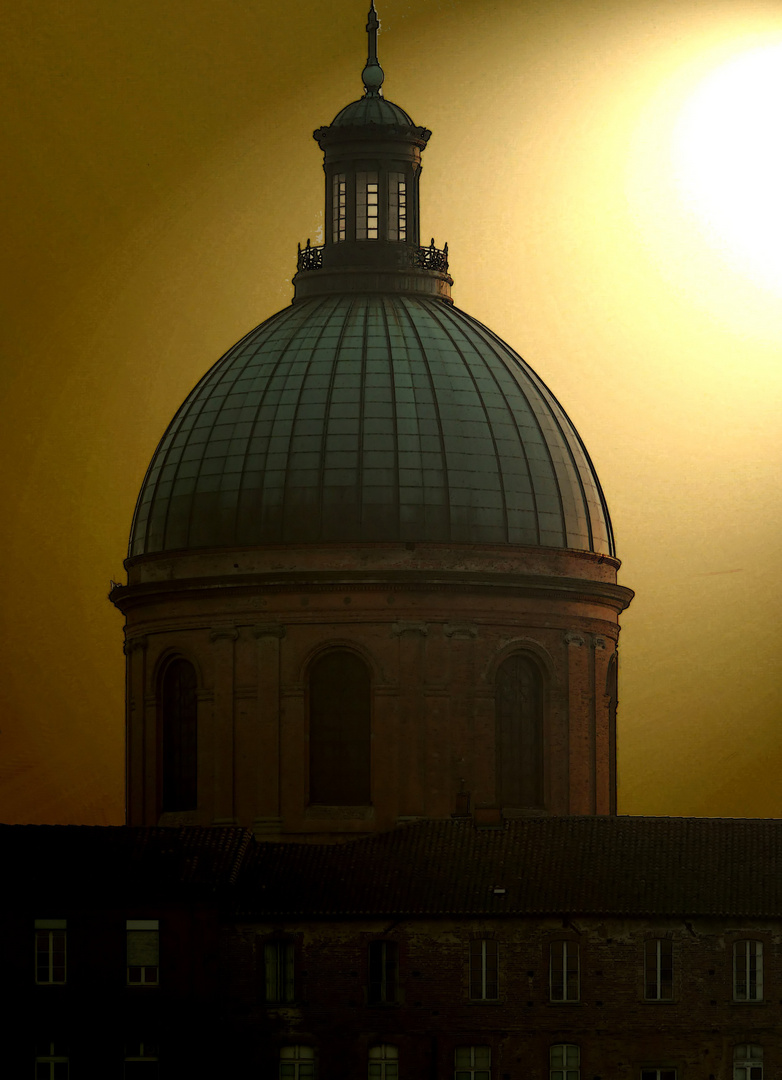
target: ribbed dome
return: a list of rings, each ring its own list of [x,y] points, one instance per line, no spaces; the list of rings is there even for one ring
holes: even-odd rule
[[[132,529],[131,556],[172,550],[327,541],[386,541],[476,542],[568,548],[613,555],[610,521],[600,486],[580,437],[552,394],[516,353],[479,322],[441,300],[391,294],[325,296],[299,302],[268,319],[239,342],[208,372],[183,403],[156,451],[141,492]]]
[[[384,98],[377,96],[366,96],[344,107],[337,115],[332,122],[331,127],[360,126],[371,124],[409,126],[414,126],[412,119],[403,109]]]

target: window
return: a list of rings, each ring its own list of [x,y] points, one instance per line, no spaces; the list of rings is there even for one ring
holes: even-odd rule
[[[398,1047],[391,1045],[383,1044],[378,1046],[371,1047],[369,1051],[369,1061],[368,1074],[369,1080],[398,1080]]]
[[[35,919],[35,981],[39,984],[64,984],[66,980],[66,919]]]
[[[157,985],[159,981],[159,920],[127,920],[126,925],[127,947],[127,981],[129,985]]]
[[[344,241],[346,237],[346,174],[340,173],[333,176],[332,201],[332,238],[334,242]]]
[[[135,1040],[126,1044],[124,1075],[125,1080],[158,1080],[159,1074],[158,1042],[148,1041],[139,1041]]]
[[[390,941],[373,941],[369,943],[368,956],[368,999],[370,1004],[385,1004],[397,1002],[398,997],[398,946],[396,942]]]
[[[763,1080],[763,1047],[757,1044],[742,1044],[734,1046],[733,1080]]]
[[[356,240],[370,240],[378,238],[378,177],[376,172],[357,172],[356,177]]]
[[[266,1001],[272,1003],[282,1003],[294,1001],[294,947],[293,942],[286,940],[265,941],[263,946],[264,996]]]
[[[36,1043],[35,1074],[35,1080],[68,1080],[69,1070],[67,1047],[59,1042],[44,1041]]]
[[[489,1046],[473,1046],[469,1047],[460,1047],[455,1050],[455,1080],[490,1080],[490,1072],[491,1052]]]
[[[394,241],[406,241],[407,229],[406,183],[402,172],[390,172],[388,179],[388,198],[389,204],[388,239]]]
[[[762,942],[755,940],[742,940],[734,942],[734,1001],[761,1001],[763,997],[763,949]]]
[[[676,1070],[672,1068],[650,1068],[641,1070],[641,1080],[676,1080]]]
[[[280,1069],[279,1074],[280,1080],[314,1080],[315,1072],[314,1049],[306,1046],[291,1046],[282,1048],[280,1052]]]
[[[352,652],[335,650],[315,661],[310,669],[309,690],[310,737],[310,781],[309,800],[311,804],[344,805],[367,805],[370,800],[370,674],[362,660]]]
[[[550,1047],[550,1080],[580,1080],[580,1049],[578,1045],[572,1044],[555,1044]]]
[[[499,793],[502,807],[539,808],[543,806],[543,690],[540,672],[533,660],[522,655],[514,655],[505,660],[498,669],[496,681],[496,728]]]
[[[550,943],[550,1001],[578,1001],[580,996],[579,983],[579,945],[575,942],[562,940]]]
[[[171,661],[164,670],[161,681],[160,698],[162,717],[163,790],[162,795],[164,811],[182,811],[195,809],[197,804],[197,683],[195,670],[192,664],[180,658]]]
[[[498,946],[495,939],[475,939],[470,942],[470,998],[476,1000],[493,1000],[498,998]]]
[[[644,960],[645,982],[644,996],[648,1000],[669,1001],[673,999],[673,942],[669,939],[649,939],[644,942]]]

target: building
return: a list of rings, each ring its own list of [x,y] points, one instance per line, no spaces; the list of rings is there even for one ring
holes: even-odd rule
[[[83,1075],[166,1077],[234,1071],[287,1080],[755,1080],[782,1075],[782,875],[782,822],[620,818],[616,816],[617,620],[633,594],[615,582],[618,565],[606,502],[585,447],[555,397],[507,344],[452,303],[447,248],[419,244],[419,180],[429,132],[383,96],[373,3],[363,96],[314,133],[324,153],[326,242],[299,250],[294,303],[243,338],[194,388],[165,434],[144,481],[132,529],[127,582],[110,595],[126,618],[128,829],[6,829],[7,872],[20,885],[6,897],[7,957],[20,994],[10,1013],[20,1063],[34,1058],[37,1080]]]

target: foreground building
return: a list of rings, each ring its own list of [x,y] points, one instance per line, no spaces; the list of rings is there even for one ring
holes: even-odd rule
[[[452,303],[447,249],[419,244],[419,180],[429,132],[383,96],[373,4],[363,96],[314,133],[325,157],[325,243],[300,249],[293,304],[244,337],[194,388],[165,434],[145,478],[133,523],[127,582],[110,595],[126,618],[128,829],[4,829],[9,879],[20,884],[6,899],[7,957],[18,994],[11,1016],[18,1076],[34,1061],[37,1080],[82,1076],[172,1077],[238,1072],[297,1080],[627,1080],[760,1080],[782,1074],[781,823],[616,817],[617,620],[633,594],[615,581],[618,567],[606,501],[584,445],[556,399],[511,347]]]

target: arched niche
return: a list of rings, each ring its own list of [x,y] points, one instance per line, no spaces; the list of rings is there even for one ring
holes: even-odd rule
[[[499,803],[502,807],[524,809],[542,809],[544,805],[544,682],[539,664],[528,654],[517,652],[507,657],[498,667],[495,678],[495,699],[497,774]]]
[[[192,810],[197,808],[197,677],[194,665],[182,657],[176,656],[167,661],[160,673],[158,684],[158,708],[160,721],[162,770],[162,812]]]
[[[308,673],[309,735],[309,803],[321,805],[367,806],[371,801],[370,772],[371,680],[369,668],[357,654],[345,649],[334,649],[320,655],[310,664]]]

